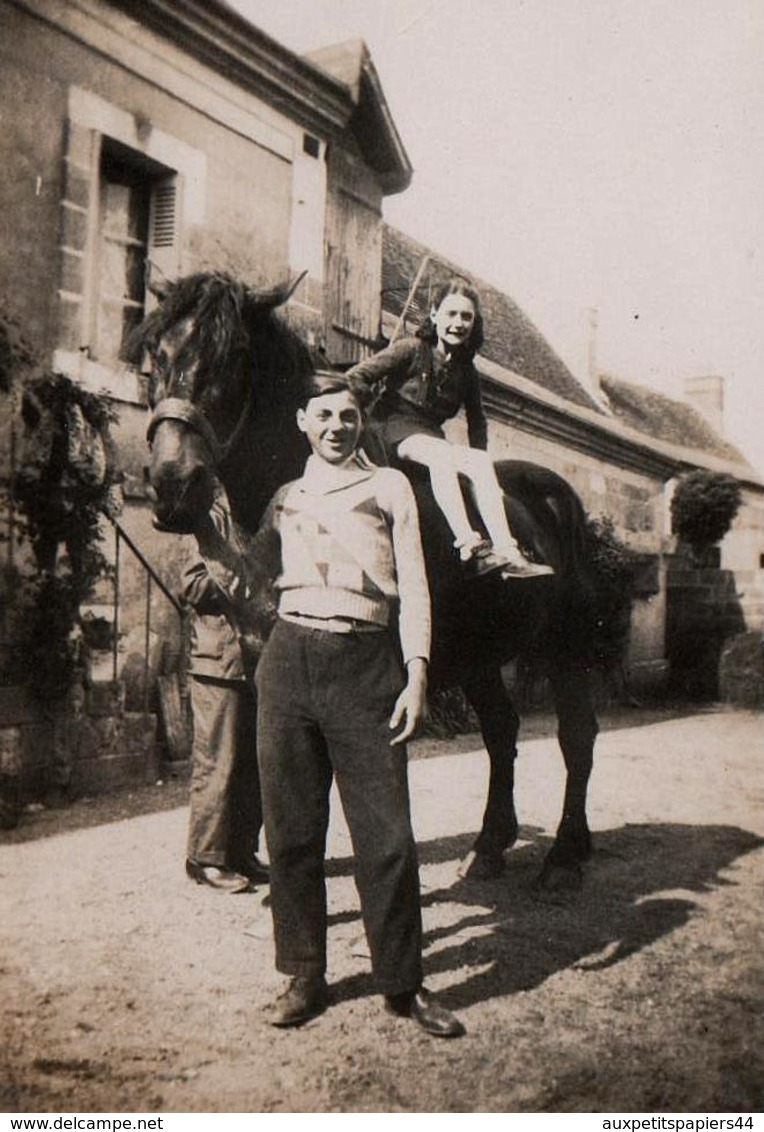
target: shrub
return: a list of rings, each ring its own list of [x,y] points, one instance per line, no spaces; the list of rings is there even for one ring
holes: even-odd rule
[[[116,482],[109,431],[114,415],[106,396],[91,394],[65,376],[43,370],[6,309],[0,306],[0,385],[20,408],[24,427],[6,509],[14,515],[12,538],[31,547],[33,561],[15,569],[15,578],[6,579],[13,597],[8,619],[14,644],[4,679],[25,684],[37,697],[46,700],[62,698],[77,678],[80,649],[80,603],[90,596],[95,582],[110,572],[101,548],[101,514],[117,509]]]
[[[683,542],[690,546],[696,556],[700,557],[705,550],[721,540],[728,531],[742,501],[740,486],[734,478],[728,475],[704,470],[696,470],[681,477],[678,483],[671,502],[672,532]]]
[[[617,537],[612,519],[604,516],[587,518],[587,551],[594,578],[596,609],[595,651],[598,662],[606,665],[621,662],[628,641],[631,608],[636,574],[642,558]]]

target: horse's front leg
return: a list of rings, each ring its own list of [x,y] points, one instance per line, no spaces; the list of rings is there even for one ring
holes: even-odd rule
[[[477,715],[490,762],[489,789],[481,830],[470,852],[460,868],[460,875],[481,878],[497,876],[504,870],[503,852],[517,840],[518,824],[514,804],[514,761],[517,755],[516,743],[519,726],[519,718],[504,686],[499,668],[492,668],[478,673],[462,686],[468,701]]]
[[[541,875],[541,883],[546,887],[555,888],[577,886],[581,883],[581,865],[591,855],[591,838],[586,811],[587,791],[593,765],[594,742],[599,729],[592,703],[589,674],[585,670],[565,668],[549,673],[558,719],[558,737],[567,772],[563,809],[554,844],[545,859]]]

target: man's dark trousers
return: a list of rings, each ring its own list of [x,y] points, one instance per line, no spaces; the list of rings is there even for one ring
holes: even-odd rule
[[[387,631],[342,633],[310,628],[279,619],[258,665],[258,751],[266,837],[269,855],[277,970],[292,976],[320,975],[326,971],[326,901],[324,863],[331,780],[335,777],[354,848],[356,883],[376,982],[381,993],[389,995],[418,989],[422,981],[422,936],[417,855],[410,818],[406,745],[390,746],[389,718],[405,680]]]

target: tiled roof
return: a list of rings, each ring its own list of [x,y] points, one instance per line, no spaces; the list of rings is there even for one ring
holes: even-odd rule
[[[643,386],[627,382],[610,375],[601,375],[601,386],[608,399],[609,405],[615,417],[631,427],[654,438],[686,448],[696,449],[732,462],[747,464],[745,457],[732,445],[722,439],[696,410],[682,401],[678,401]]]
[[[423,320],[429,308],[429,295],[432,287],[454,275],[468,278],[480,292],[486,339],[481,351],[481,356],[532,381],[550,392],[580,406],[602,412],[601,408],[573,375],[516,303],[506,295],[442,256],[391,226],[385,224],[383,234],[383,309],[395,315],[400,314],[424,256],[430,257],[407,315],[407,325],[411,330]]]
[[[602,419],[602,427],[608,429],[608,421],[614,419],[650,438],[747,467],[749,462],[735,447],[722,439],[696,410],[684,402],[610,375],[601,375],[601,386],[604,405],[611,411],[612,417],[576,379],[516,303],[506,295],[414,239],[385,224],[383,235],[383,309],[394,315],[399,315],[424,257],[429,257],[414,298],[408,309],[406,324],[410,331],[422,321],[429,308],[429,295],[433,286],[453,275],[469,278],[481,295],[486,337],[480,355],[575,405],[597,413]]]

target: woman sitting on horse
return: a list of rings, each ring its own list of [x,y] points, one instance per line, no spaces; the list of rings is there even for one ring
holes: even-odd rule
[[[509,528],[503,496],[491,458],[487,455],[487,423],[481,396],[479,377],[473,359],[483,342],[483,325],[478,292],[464,280],[452,279],[436,291],[429,316],[415,337],[401,339],[351,369],[346,376],[367,397],[379,397],[373,415],[381,424],[385,448],[399,460],[427,467],[434,495],[452,531],[456,547],[468,573],[476,577],[499,570],[503,578],[525,578],[554,573],[549,566],[532,563],[522,554]],[[470,447],[451,444],[445,436],[442,425],[465,407]],[[471,527],[458,476],[467,478],[490,541]]]

